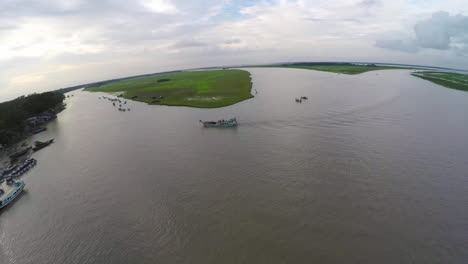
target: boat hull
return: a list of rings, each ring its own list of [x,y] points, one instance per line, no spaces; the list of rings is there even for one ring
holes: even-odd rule
[[[237,127],[238,125],[237,119],[235,118],[233,118],[228,120],[210,121],[200,121],[203,125],[204,127],[209,128],[228,128]]]
[[[23,192],[25,185],[25,183],[21,181],[22,182],[16,182],[19,184],[15,187],[17,188],[12,192],[4,199],[0,199],[0,209],[2,209],[6,207],[10,204]]]
[[[209,122],[203,122],[203,126],[207,128],[223,128],[236,127],[238,126],[237,122],[236,124],[220,124]]]

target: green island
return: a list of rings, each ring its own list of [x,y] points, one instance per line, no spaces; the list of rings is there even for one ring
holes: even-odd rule
[[[468,91],[468,74],[464,74],[445,72],[421,71],[423,72],[416,72],[412,73],[412,75],[422,79],[427,80],[440,85],[450,88],[459,90]]]
[[[321,71],[353,75],[360,74],[365,72],[378,70],[401,69],[408,69],[408,68],[389,66],[378,66],[374,64],[364,64],[342,63],[330,63],[326,62],[320,63],[321,62],[316,63],[312,62],[313,63],[295,63],[279,64],[260,66],[254,66],[257,67],[269,67],[292,68],[303,69]]]
[[[127,79],[93,86],[86,88],[87,91],[96,92],[117,93],[124,98],[159,105],[184,106],[203,108],[214,108],[228,106],[253,97],[250,91],[252,86],[251,78],[249,72],[241,70],[211,70],[209,71],[197,71],[175,72],[151,75],[142,77]]]

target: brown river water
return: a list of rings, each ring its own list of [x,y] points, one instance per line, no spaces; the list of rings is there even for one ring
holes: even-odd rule
[[[268,263],[468,263],[468,93],[444,88],[412,76],[408,70],[377,71],[354,76],[293,69],[259,69],[251,69],[255,98],[221,109],[201,109],[182,107],[153,106],[129,101],[130,112],[119,112],[110,102],[98,99],[102,94],[77,91],[67,101],[68,107],[48,127],[48,131],[34,136],[30,141],[55,138],[56,143],[34,154],[39,164],[21,179],[26,182],[26,192],[8,208],[0,212],[0,264],[51,263]],[[204,129],[197,121],[238,117],[240,127],[232,129]],[[299,105],[293,99],[302,95],[310,98]]]

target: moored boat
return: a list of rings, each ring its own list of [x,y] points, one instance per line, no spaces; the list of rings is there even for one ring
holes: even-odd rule
[[[0,189],[1,190],[2,190],[2,194],[0,196],[0,209],[5,207],[8,205],[19,196],[22,192],[24,188],[25,184],[22,180],[18,182],[14,182],[11,186],[7,186],[7,187],[4,191],[4,189]]]
[[[15,164],[13,164],[9,166],[5,168],[4,168],[2,173],[0,173],[0,176],[6,175],[10,173],[16,169],[17,167],[17,165]]]
[[[28,148],[24,148],[8,156],[12,159],[15,159],[24,155],[27,154],[32,147],[26,147]]]
[[[210,121],[204,121],[200,120],[204,127],[210,128],[208,127],[222,128],[233,127],[237,127],[238,125],[237,119],[236,118],[232,118],[228,120],[226,120]]]
[[[36,141],[35,143],[35,147],[31,150],[36,151],[37,151],[53,143],[54,141],[54,139],[50,139],[52,140],[49,140],[45,142]]]
[[[36,166],[37,162],[35,159],[31,158],[27,159],[26,159],[23,164],[20,165],[14,172],[10,174],[10,176],[15,178],[23,175],[29,171],[31,169]]]

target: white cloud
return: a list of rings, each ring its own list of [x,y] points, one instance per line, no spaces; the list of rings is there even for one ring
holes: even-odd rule
[[[153,12],[158,13],[174,14],[178,13],[178,9],[177,8],[174,4],[169,1],[165,0],[143,0],[142,3],[143,5]]]
[[[416,0],[335,0],[261,0],[248,2],[241,0],[140,0],[136,1],[118,0],[95,1],[91,0],[17,0],[0,2],[0,82],[0,101],[4,98],[22,94],[28,89],[46,90],[117,77],[168,70],[205,66],[301,60],[378,61],[425,64],[464,68],[468,68],[464,55],[468,54],[465,19],[467,9],[466,0],[433,1],[426,3]],[[447,7],[448,15],[431,18],[431,14]],[[452,52],[447,54],[447,45]]]
[[[430,18],[417,22],[414,26],[414,37],[409,39],[388,39],[378,40],[375,44],[379,47],[409,52],[416,52],[422,49],[451,50],[455,51],[459,55],[468,54],[468,16],[460,15],[451,15],[447,12],[434,12]]]

